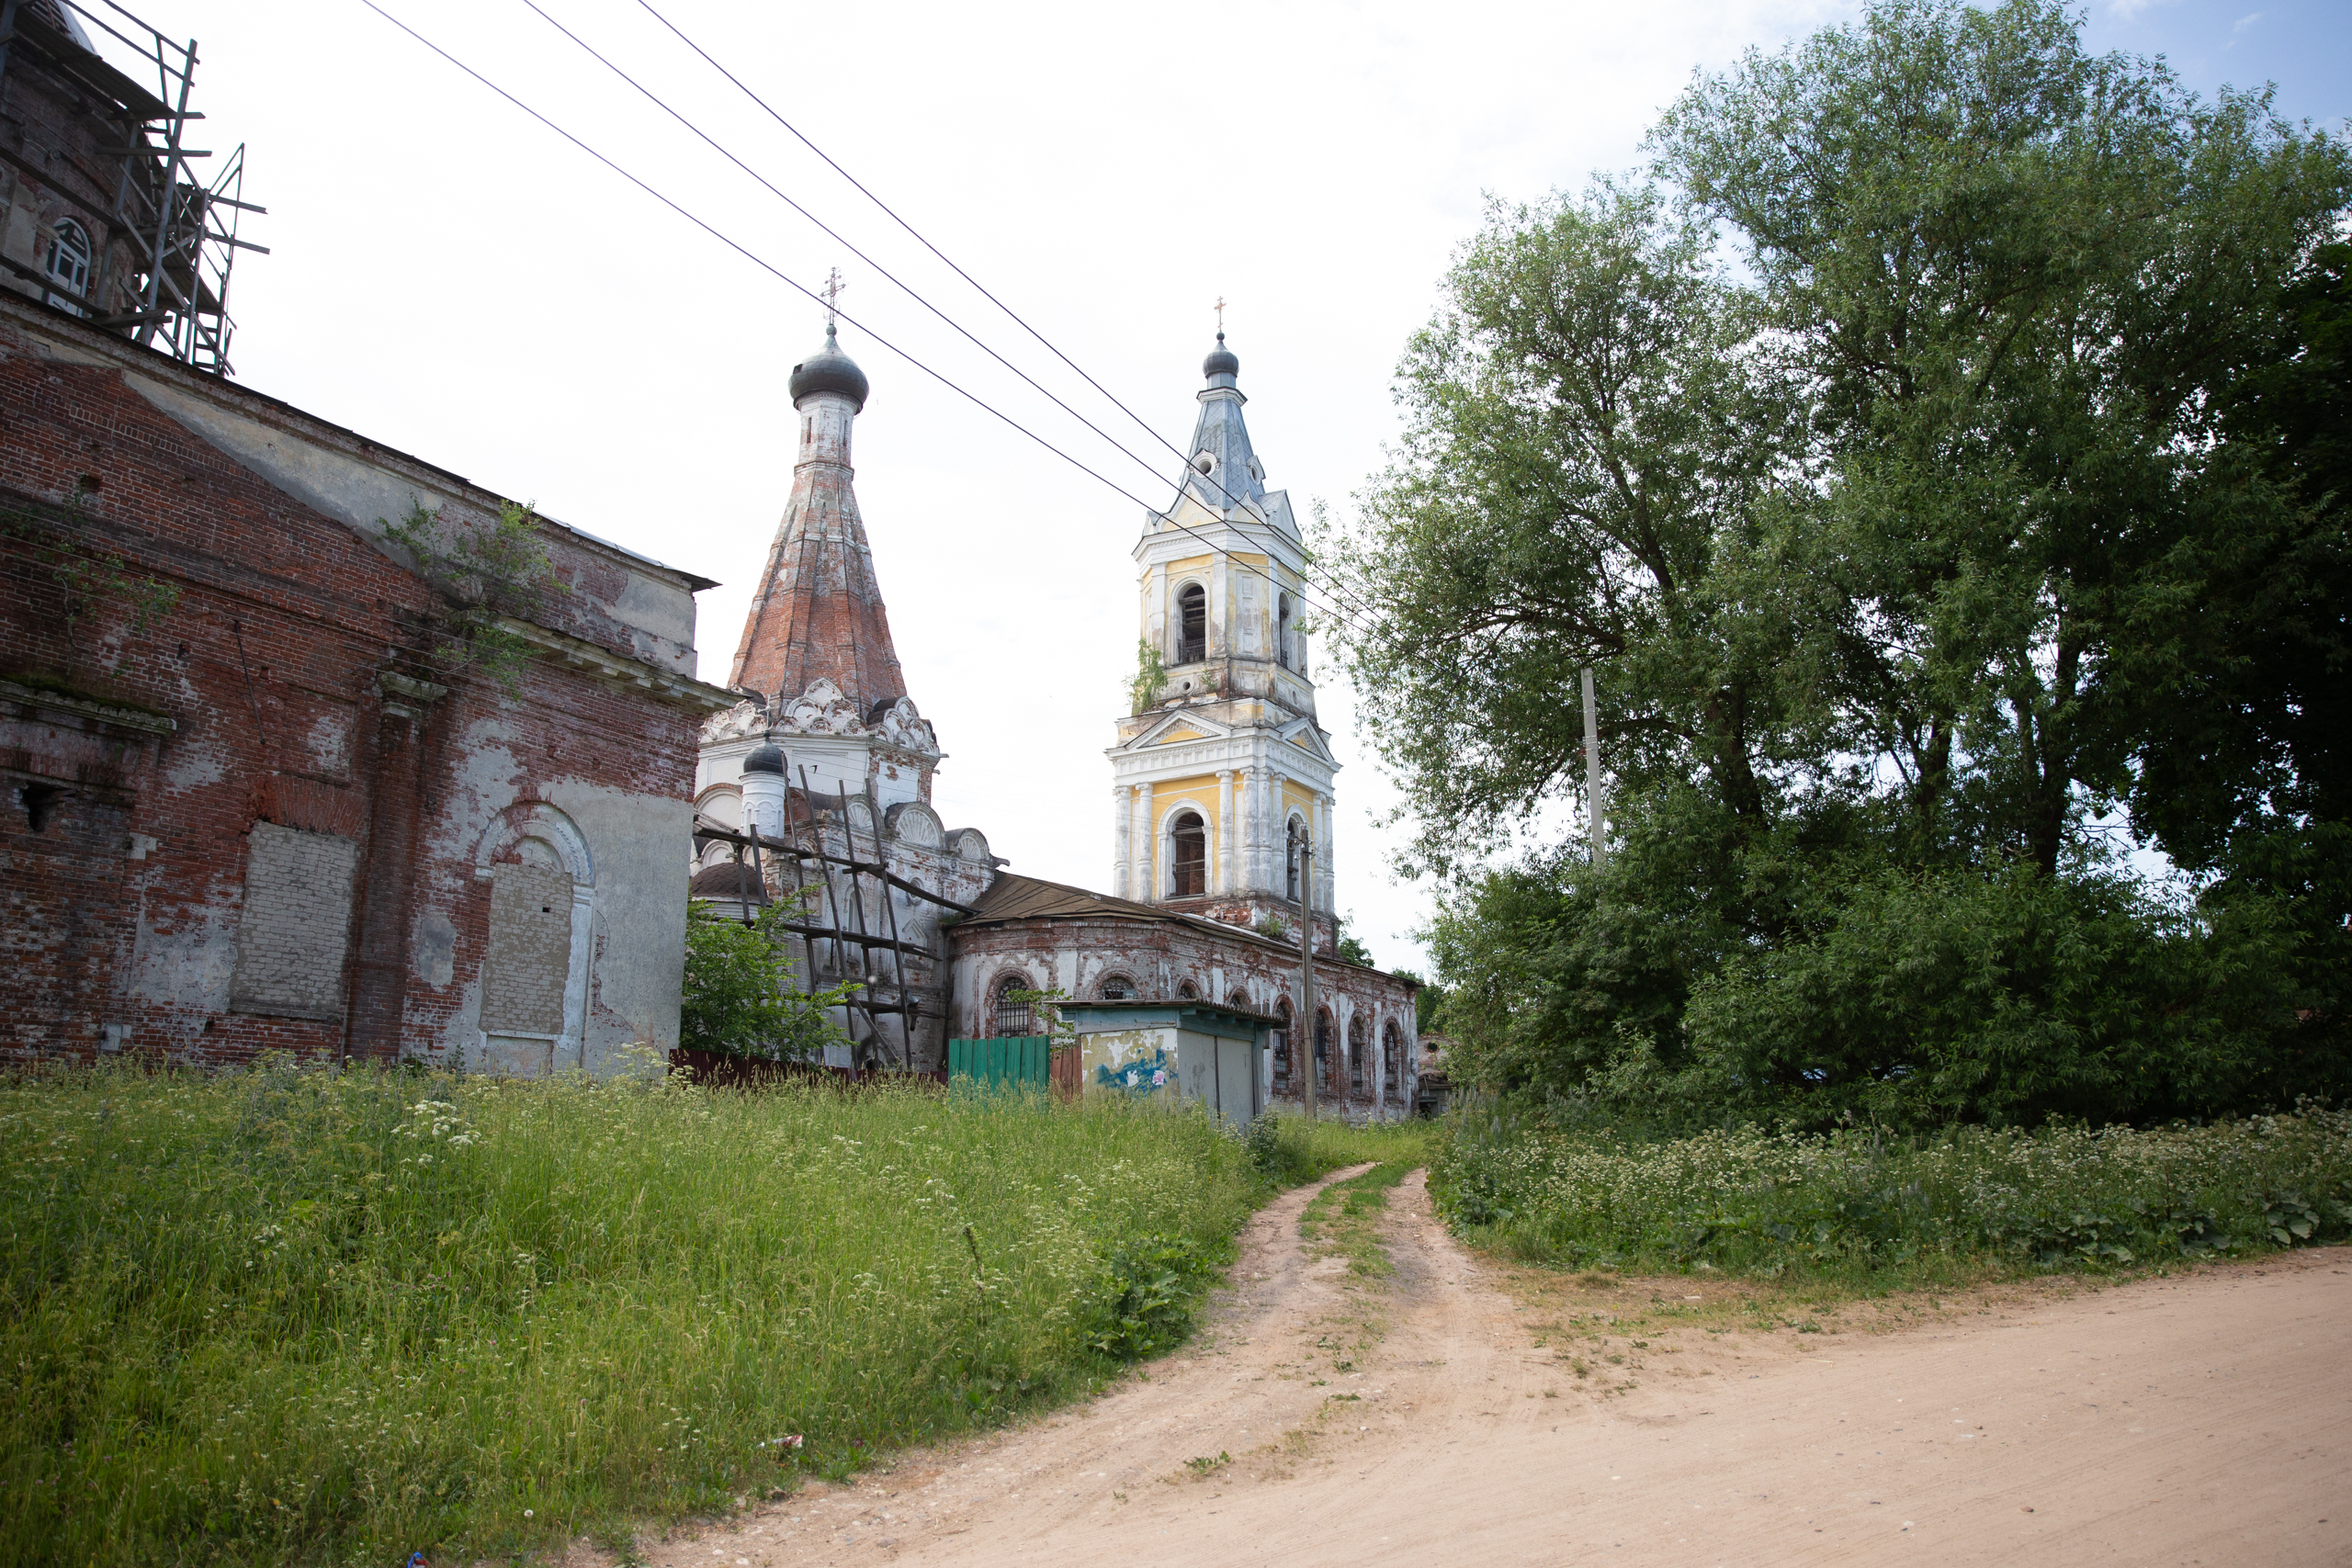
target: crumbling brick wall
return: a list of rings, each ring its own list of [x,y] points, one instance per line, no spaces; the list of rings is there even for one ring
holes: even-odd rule
[[[1295,1010],[1301,972],[1296,949],[1237,930],[1227,934],[1182,920],[1102,917],[969,922],[954,927],[954,1029],[962,1037],[982,1037],[995,1032],[990,1014],[998,986],[1016,975],[1038,989],[1059,988],[1075,998],[1100,998],[1107,980],[1125,980],[1138,998],[1174,998],[1187,994],[1274,1015],[1287,998]],[[1333,1041],[1318,1091],[1319,1105],[1335,1115],[1394,1119],[1411,1114],[1417,1045],[1414,985],[1393,975],[1319,958],[1315,969],[1317,1007],[1332,1013]],[[1359,1089],[1345,1066],[1350,1025],[1361,1019],[1370,1056]],[[1396,1024],[1402,1060],[1394,1080],[1382,1074],[1380,1053],[1390,1024]],[[1277,1085],[1276,1100],[1297,1104],[1305,1094],[1300,1073]]]
[[[435,660],[434,601],[424,581],[346,516],[332,515],[170,410],[176,400],[300,470],[339,465],[394,497],[405,487],[441,501],[445,518],[489,520],[499,502],[453,477],[31,306],[0,296],[0,906],[16,966],[0,979],[13,1055],[76,1056],[126,1047],[209,1062],[278,1048],[311,1055],[447,1057],[475,1043],[496,863],[522,863],[539,835],[577,840],[594,882],[574,1031],[582,1043],[673,1043],[685,895],[673,868],[686,836],[697,719],[726,698],[673,672],[692,666],[690,599],[684,631],[629,624],[618,611],[654,570],[552,525],[543,532],[556,574],[569,584],[514,691]],[[136,624],[150,583],[177,594],[168,612]]]

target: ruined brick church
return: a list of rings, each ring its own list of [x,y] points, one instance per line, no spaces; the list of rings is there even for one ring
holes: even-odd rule
[[[1311,925],[1316,958],[1312,1035],[1318,1101],[1341,1114],[1379,1119],[1411,1114],[1418,1059],[1413,983],[1337,959],[1332,908],[1337,759],[1317,721],[1305,619],[1306,554],[1285,492],[1269,489],[1245,423],[1238,357],[1219,340],[1206,360],[1190,459],[1166,510],[1148,513],[1136,547],[1139,633],[1165,661],[1165,683],[1116,725],[1108,893],[1012,874],[977,827],[951,826],[932,804],[941,742],[906,689],[854,492],[851,437],[871,388],[829,324],[822,346],[791,372],[797,446],[790,497],[767,558],[728,682],[745,700],[705,721],[695,803],[701,826],[693,894],[726,910],[789,897],[798,966],[811,988],[858,980],[860,1001],[839,1015],[854,1043],[841,1064],[937,1071],[950,1039],[1030,1034],[1039,1026],[1023,993],[1057,990],[1103,1018],[1122,1007],[1177,1009],[1204,1022],[1272,1028],[1258,1104],[1303,1098],[1309,1033],[1299,1025],[1302,924]]]

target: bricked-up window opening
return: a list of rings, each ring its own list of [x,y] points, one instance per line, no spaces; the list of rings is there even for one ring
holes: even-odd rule
[[[1176,818],[1172,828],[1172,897],[1199,897],[1205,893],[1206,840],[1204,824],[1197,814],[1186,812]]]
[[[1294,611],[1290,596],[1286,593],[1280,593],[1277,602],[1277,627],[1276,643],[1278,660],[1283,668],[1293,668],[1292,645]]]
[[[1132,979],[1123,975],[1113,975],[1104,977],[1101,982],[1098,988],[1101,998],[1106,1000],[1119,1000],[1133,999],[1136,995],[1136,987]]]
[[[997,983],[992,1004],[991,1032],[997,1038],[1026,1037],[1034,1033],[1034,1011],[1031,1002],[1020,995],[1034,988],[1028,977],[1023,975],[1007,976]]]
[[[1292,1069],[1291,1033],[1294,1010],[1287,997],[1278,999],[1276,1013],[1280,1021],[1273,1034],[1272,1045],[1274,1087],[1277,1092],[1285,1092],[1290,1089]]]
[[[74,295],[87,297],[92,246],[86,231],[70,219],[57,224],[45,258],[45,269],[49,276],[72,290]],[[50,294],[46,302],[66,309],[77,316],[85,313],[76,300]]]
[[[541,864],[510,863],[493,866],[488,952],[482,971],[480,1028],[488,1035],[550,1041],[566,1032],[565,1003],[571,957],[573,878],[568,871]]]
[[[1206,594],[1204,586],[1193,582],[1182,588],[1178,596],[1180,632],[1176,661],[1181,664],[1204,661],[1206,658]]]
[[[1348,1069],[1351,1093],[1360,1096],[1365,1091],[1365,1060],[1367,1054],[1367,1031],[1363,1019],[1360,1016],[1351,1019],[1348,1031]]]
[[[1403,1036],[1400,1025],[1391,1019],[1385,1026],[1383,1040],[1383,1078],[1386,1089],[1393,1093],[1401,1090],[1400,1077],[1404,1051]]]
[[[232,1011],[327,1021],[342,1018],[345,961],[359,845],[355,838],[295,829],[266,821],[254,823],[247,836],[247,863],[231,992]]]

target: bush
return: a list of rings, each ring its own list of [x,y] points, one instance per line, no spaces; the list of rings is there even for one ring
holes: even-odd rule
[[[2308,1244],[2352,1236],[2352,1114],[2308,1105],[2296,1114],[2142,1131],[2052,1124],[2036,1133],[1961,1126],[1935,1135],[1899,1137],[1865,1126],[1819,1135],[1742,1128],[1645,1142],[1601,1131],[1556,1133],[1491,1104],[1467,1108],[1430,1174],[1442,1211],[1457,1227],[1498,1242],[1524,1258],[1579,1266],[1881,1274],[1960,1265],[2032,1269],[2098,1269],[2189,1256]]]

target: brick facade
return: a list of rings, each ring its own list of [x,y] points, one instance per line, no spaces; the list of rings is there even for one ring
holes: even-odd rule
[[[553,867],[580,885],[565,911],[562,962],[538,955],[538,1019],[560,1016],[566,1065],[600,1066],[631,1040],[674,1044],[685,898],[674,869],[686,850],[697,722],[731,698],[694,681],[692,592],[708,583],[544,522],[538,536],[566,592],[520,633],[534,646],[514,692],[435,660],[432,591],[382,539],[379,520],[420,502],[463,526],[494,520],[501,499],[445,472],[31,303],[0,296],[0,921],[8,1055],[83,1057],[125,1048],[214,1062],[277,1047],[309,1056],[449,1059],[484,1047],[480,1005],[501,867]],[[176,592],[169,610],[138,622],[151,583]]]

